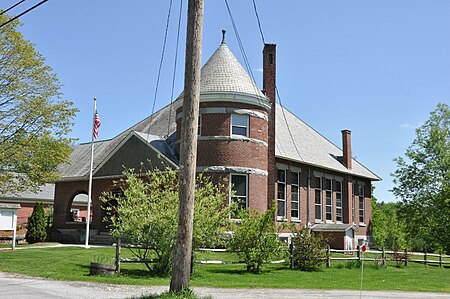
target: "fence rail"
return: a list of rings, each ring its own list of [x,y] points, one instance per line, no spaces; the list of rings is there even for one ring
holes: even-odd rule
[[[381,250],[366,250],[364,254],[358,245],[356,249],[350,250],[332,249],[328,246],[326,250],[326,257],[322,259],[326,262],[327,267],[331,267],[331,261],[378,261],[384,266],[390,261],[394,261],[399,264],[403,264],[407,265],[408,262],[422,263],[426,266],[429,264],[438,265],[442,267],[446,265],[450,265],[450,255],[439,254],[423,252],[395,251]],[[116,254],[115,259],[116,271],[120,273],[121,263],[153,263],[158,261],[158,259],[136,258],[125,258],[121,257],[121,248],[138,249],[143,249],[150,250],[153,248],[138,245],[126,244],[121,244],[121,240],[119,238],[117,242],[112,245],[116,247]],[[191,259],[191,272],[193,272],[194,263],[199,264],[245,264],[245,261],[240,260],[236,261],[206,260],[200,260],[194,261],[193,256]],[[211,252],[228,252],[235,253],[237,252],[223,249],[199,248],[198,251]],[[288,248],[290,255],[290,265],[293,265],[292,245]],[[287,262],[284,260],[271,261],[272,264],[282,263]],[[350,256],[332,256],[332,254],[344,254]],[[366,254],[373,255],[379,255],[379,257],[365,256]],[[413,257],[422,257],[420,258],[411,258]]]
[[[380,261],[382,265],[386,265],[387,261],[394,261],[400,264],[404,263],[406,266],[408,262],[422,263],[426,266],[428,264],[438,264],[440,268],[446,265],[450,265],[450,260],[447,261],[443,259],[450,259],[450,255],[439,254],[423,252],[411,252],[406,250],[402,251],[388,251],[384,250],[384,247],[381,251],[375,250],[367,250],[363,254],[359,245],[356,250],[346,250],[330,249],[329,246],[326,250],[326,263],[327,267],[331,267],[331,261],[336,260],[346,260],[369,261]],[[356,253],[356,257],[335,257],[331,256],[331,253],[353,254]],[[364,254],[377,254],[381,257],[365,257]],[[417,258],[411,258],[411,257],[419,256],[422,257],[421,259]],[[433,259],[429,259],[433,257],[439,260]]]

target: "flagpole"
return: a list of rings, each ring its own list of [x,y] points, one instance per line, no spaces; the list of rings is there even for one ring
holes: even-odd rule
[[[89,237],[90,221],[90,217],[92,197],[92,181],[93,167],[94,145],[94,129],[95,125],[96,103],[96,99],[94,96],[94,106],[92,124],[91,145],[91,149],[90,170],[89,178],[88,197],[87,215],[86,220],[86,233],[85,244],[85,248],[89,248]]]

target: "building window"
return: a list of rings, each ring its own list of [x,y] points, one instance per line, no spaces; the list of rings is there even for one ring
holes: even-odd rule
[[[278,170],[277,173],[277,219],[280,220],[284,218],[286,218],[286,171],[284,170]]]
[[[249,121],[249,117],[248,115],[244,115],[232,114],[231,117],[231,134],[234,135],[248,136]]]
[[[243,174],[231,174],[231,180],[230,178],[232,194],[231,202],[236,204],[237,210],[231,214],[231,218],[235,219],[239,219],[238,211],[242,209],[246,209],[248,206],[248,201],[247,197],[248,191],[248,179],[247,175]]]
[[[332,180],[330,179],[324,179],[325,198],[326,210],[326,221],[332,221]]]
[[[315,195],[315,218],[316,222],[319,221],[319,222],[322,221],[322,181],[320,177],[314,177]]]
[[[198,136],[199,136],[203,135],[201,134],[202,130],[202,117],[203,116],[199,115],[198,120]]]
[[[359,212],[359,223],[362,224],[364,223],[364,185],[358,185],[358,194]]]
[[[355,215],[355,199],[356,189],[357,185],[356,182],[353,182],[352,187],[352,222],[354,223],[356,222]]]
[[[291,172],[291,218],[297,221],[300,217],[299,212],[299,173],[297,172]]]
[[[336,220],[337,222],[341,222],[343,221],[342,210],[342,182],[340,181],[335,181],[335,188],[336,206]]]

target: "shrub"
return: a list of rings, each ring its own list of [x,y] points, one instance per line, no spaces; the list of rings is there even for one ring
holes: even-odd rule
[[[31,215],[28,220],[27,232],[25,238],[28,243],[31,244],[39,242],[44,242],[46,238],[47,234],[46,229],[46,220],[43,205],[40,201],[35,206]]]
[[[157,170],[149,171],[144,174],[136,174],[131,170],[124,172],[126,178],[118,182],[124,195],[108,193],[102,196],[103,201],[113,203],[107,206],[107,213],[111,222],[111,231],[113,236],[124,238],[132,244],[144,246],[151,249],[133,249],[132,253],[140,259],[156,258],[154,263],[145,263],[146,267],[154,274],[163,276],[170,273],[172,262],[172,254],[176,241],[178,222],[178,176],[175,170],[167,168],[163,171]],[[197,248],[206,243],[211,243],[217,236],[222,235],[225,226],[228,222],[228,208],[223,205],[228,197],[228,189],[226,185],[221,183],[212,183],[208,177],[201,175],[197,176],[194,212],[193,247]]]
[[[304,271],[317,271],[320,267],[323,262],[326,255],[324,250],[325,244],[321,236],[310,235],[308,231],[305,227],[300,228],[302,229],[296,230],[294,228],[294,234],[292,238],[292,262],[291,264],[293,269]]]
[[[229,246],[231,250],[237,251],[239,256],[244,259],[247,266],[247,271],[255,273],[260,273],[263,264],[268,262],[280,254],[282,248],[282,244],[278,239],[277,232],[277,228],[273,219],[275,211],[275,209],[271,209],[262,214],[256,211],[250,213],[250,211],[246,209],[241,209],[238,213],[240,221],[235,224],[232,238],[230,239]]]

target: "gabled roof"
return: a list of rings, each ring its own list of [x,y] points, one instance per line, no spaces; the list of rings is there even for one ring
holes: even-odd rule
[[[172,135],[176,129],[175,112],[172,105],[167,105],[167,106],[129,128],[111,139],[95,142],[94,161],[94,171],[113,152],[118,149],[117,148],[132,131],[143,132],[142,134],[150,134],[158,136],[165,137]],[[83,143],[75,147],[70,156],[70,163],[60,165],[58,168],[58,172],[62,175],[62,179],[66,179],[88,177],[89,173],[91,143]],[[174,144],[169,143],[169,147]]]
[[[242,66],[234,55],[229,49],[224,41],[216,50],[206,63],[201,70],[201,79],[200,94],[216,93],[232,93],[245,94],[262,98],[266,98],[257,85]],[[183,94],[182,92],[178,98],[182,98]]]
[[[353,167],[349,170],[339,161],[343,154],[341,149],[311,127],[280,104],[276,104],[276,157],[298,162],[347,174],[350,174],[374,180],[382,180],[378,176],[354,159],[352,160]]]

